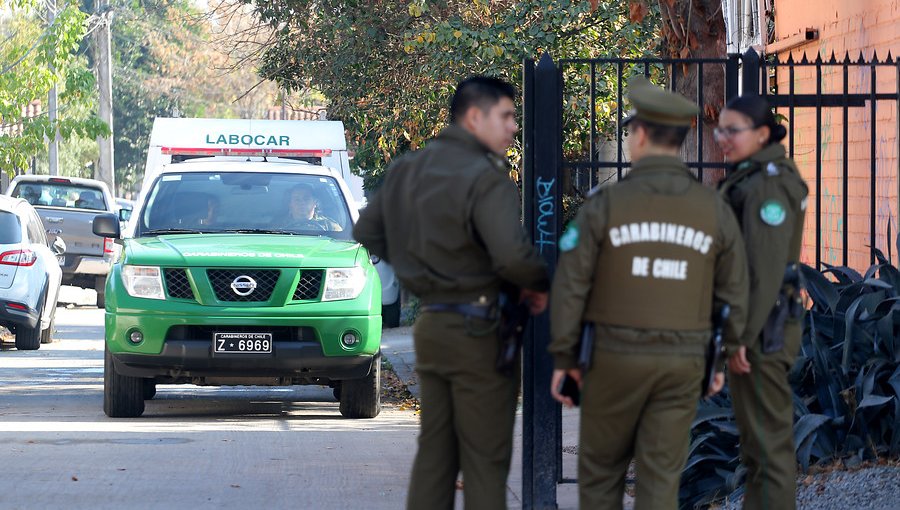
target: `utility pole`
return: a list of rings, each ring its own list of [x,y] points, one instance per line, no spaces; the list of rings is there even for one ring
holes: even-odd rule
[[[109,6],[109,0],[99,0],[97,12],[100,17],[100,26],[96,32],[95,38],[96,48],[97,75],[99,88],[99,117],[109,126],[111,133],[113,129],[112,95],[111,58],[111,46],[110,25],[112,18],[112,12]],[[114,166],[114,155],[112,134],[108,137],[98,136],[99,154],[99,162],[96,172],[96,178],[106,183],[112,193],[116,194]]]
[[[49,175],[54,176],[58,175],[58,156],[59,134],[58,129],[54,129],[54,135],[49,140],[48,147]],[[57,120],[58,96],[56,84],[49,90],[48,105],[48,119],[51,126],[55,126]],[[47,5],[48,21],[48,25],[53,25],[57,13],[56,0],[48,0]]]

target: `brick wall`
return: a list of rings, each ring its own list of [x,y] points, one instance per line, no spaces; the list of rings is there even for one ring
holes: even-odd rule
[[[821,261],[841,265],[845,229],[848,235],[849,266],[865,270],[869,265],[872,157],[872,123],[875,123],[874,151],[875,183],[876,246],[886,253],[890,241],[896,262],[898,255],[893,240],[888,240],[886,234],[889,222],[893,238],[898,234],[898,196],[900,155],[897,120],[897,101],[876,101],[874,119],[869,101],[861,108],[850,108],[846,119],[848,146],[848,217],[843,219],[844,116],[842,108],[827,108],[822,111],[821,140],[818,149],[822,163],[821,191],[816,189],[817,128],[814,109],[794,109],[794,157],[811,190],[804,236],[803,261],[815,264],[816,230],[816,193],[821,192]],[[855,62],[861,53],[869,61],[876,52],[879,59],[884,59],[890,51],[893,58],[900,56],[900,0],[776,0],[775,5],[776,41],[810,28],[819,30],[819,39],[780,54],[778,60],[785,60],[790,52],[795,60],[801,59],[805,53],[811,61],[820,53],[824,59],[830,59],[832,51],[840,62],[847,51]],[[850,93],[870,93],[873,80],[872,66],[849,66],[847,85]],[[897,93],[898,66],[876,67],[874,80],[878,93]],[[794,72],[795,94],[812,94],[816,92],[816,67],[797,68]],[[821,81],[823,93],[842,93],[844,85],[842,66],[825,66]],[[787,93],[791,81],[787,68],[781,68],[775,77],[779,93]],[[778,112],[787,117],[789,111],[784,107]]]

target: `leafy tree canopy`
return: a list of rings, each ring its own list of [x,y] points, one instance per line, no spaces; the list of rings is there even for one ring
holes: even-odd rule
[[[53,137],[58,130],[62,139],[78,136],[93,137],[108,132],[108,127],[94,115],[84,116],[74,114],[93,101],[94,77],[78,54],[79,44],[86,34],[88,17],[80,11],[77,4],[65,3],[50,21],[42,4],[36,0],[0,0],[0,167],[11,174],[16,168],[23,169],[28,166],[29,159],[44,148],[46,139]],[[57,121],[51,124],[45,109],[40,116],[28,117],[24,108],[35,100],[45,101],[54,84],[59,88]]]
[[[656,45],[658,17],[653,11],[636,23],[630,20],[628,2],[612,1],[589,2],[574,0],[414,0],[408,2],[328,0],[240,0],[253,6],[274,35],[262,54],[260,73],[293,89],[315,88],[329,100],[329,116],[343,121],[356,151],[355,163],[371,185],[393,158],[405,150],[418,148],[444,126],[447,115],[447,104],[457,82],[470,74],[489,74],[521,84],[522,58],[538,58],[548,50],[554,58],[591,58],[613,54],[635,57],[651,53]],[[587,103],[574,108],[588,108]]]

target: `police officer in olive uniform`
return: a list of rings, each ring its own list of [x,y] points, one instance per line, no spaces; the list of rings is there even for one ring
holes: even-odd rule
[[[555,364],[551,394],[566,406],[572,401],[559,393],[559,385],[565,375],[580,381],[582,390],[578,478],[581,509],[621,509],[627,467],[633,457],[636,462],[636,509],[676,509],[680,475],[687,457],[690,425],[695,415],[705,363],[704,354],[711,335],[714,301],[731,305],[731,315],[723,334],[733,340],[743,331],[748,285],[743,243],[733,213],[715,191],[703,186],[676,155],[698,111],[696,105],[679,95],[662,90],[641,77],[629,82],[629,97],[636,110],[627,120],[630,132],[627,140],[633,161],[632,168],[623,181],[592,193],[560,240],[561,255],[552,290],[551,317],[552,342],[550,348]],[[594,322],[596,330],[592,368],[585,374],[575,365],[582,322]],[[720,372],[715,379],[715,391],[720,390],[725,377]]]
[[[742,337],[725,345],[729,355],[729,386],[739,430],[742,460],[747,469],[744,509],[793,509],[796,505],[796,458],[793,440],[793,393],[788,382],[788,373],[798,352],[802,334],[799,271],[798,265],[808,190],[793,161],[786,156],[784,147],[778,142],[787,134],[785,128],[777,123],[771,109],[763,97],[743,96],[730,101],[722,112],[715,135],[727,159],[734,164],[719,190],[733,209],[741,227],[746,248],[751,282],[747,326]]]
[[[500,346],[496,305],[502,281],[518,286],[532,313],[541,313],[546,306],[549,281],[545,263],[525,235],[520,222],[520,199],[504,156],[518,128],[515,119],[515,90],[508,84],[492,78],[474,77],[459,83],[451,105],[451,124],[422,149],[399,159],[388,169],[382,188],[362,212],[352,233],[370,252],[390,262],[402,284],[418,296],[422,307],[413,331],[421,396],[421,431],[406,504],[409,509],[436,510],[453,509],[457,475],[463,474],[465,508],[492,510],[506,508],[506,482],[510,464],[515,410],[519,385],[518,377],[503,376],[494,369]]]

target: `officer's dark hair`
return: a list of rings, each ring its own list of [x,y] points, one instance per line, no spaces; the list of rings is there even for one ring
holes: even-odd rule
[[[457,123],[472,106],[477,107],[486,112],[505,96],[514,102],[516,97],[516,89],[510,84],[497,78],[482,76],[472,76],[462,81],[458,84],[450,105],[450,123]]]
[[[644,129],[651,143],[658,146],[680,148],[690,130],[690,126],[672,126],[664,125],[644,120],[639,118],[634,118],[631,122],[632,129],[639,125]]]
[[[771,107],[766,99],[761,96],[753,95],[744,95],[733,98],[726,104],[725,109],[738,112],[749,118],[754,128],[765,126],[769,127],[770,135],[767,144],[778,142],[785,138],[787,132],[785,127],[778,123],[773,112]]]

